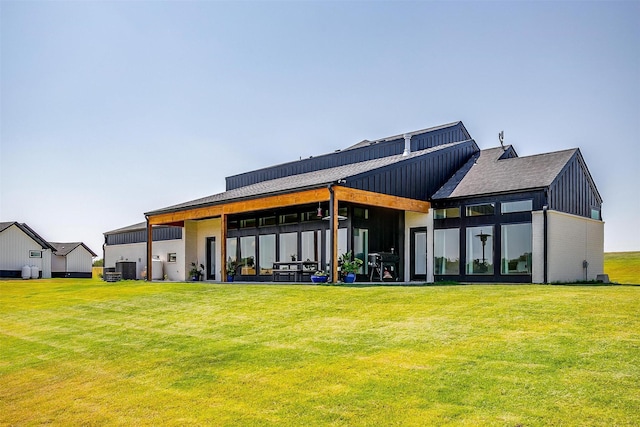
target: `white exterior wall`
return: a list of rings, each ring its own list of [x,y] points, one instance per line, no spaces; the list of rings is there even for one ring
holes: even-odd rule
[[[207,265],[206,258],[207,254],[206,249],[206,239],[210,237],[215,237],[216,257],[216,263],[215,280],[221,281],[222,276],[222,272],[224,268],[221,257],[221,238],[222,234],[221,225],[221,218],[211,219],[212,220],[199,221],[197,224],[197,264],[204,264],[206,269]],[[207,273],[205,270],[205,276],[206,278]]]
[[[93,258],[90,252],[88,252],[84,246],[80,245],[74,249],[74,250],[67,254],[66,259],[67,259],[66,272],[81,273],[91,273],[92,267]]]
[[[185,221],[184,226],[185,250],[184,249],[185,256],[183,261],[183,265],[185,274],[181,280],[191,280],[187,276],[191,268],[191,263],[193,262],[197,264],[204,263],[199,261],[198,252],[198,245],[204,245],[204,242],[198,242],[198,221]]]
[[[548,252],[547,256],[548,268],[548,282],[571,282],[583,280],[595,280],[597,275],[603,273],[604,267],[604,222],[583,217],[568,214],[556,211],[548,211]],[[586,272],[582,265],[585,260],[589,263]]]
[[[431,208],[428,214],[412,212],[405,212],[405,230],[404,261],[404,278],[408,281],[410,276],[411,256],[410,228],[427,227],[427,282],[434,282],[433,267],[433,211]]]
[[[51,260],[51,271],[56,273],[61,272],[66,272],[66,260],[64,256],[61,256],[53,254]]]
[[[0,235],[0,270],[19,271],[26,265],[38,267],[42,273],[42,278],[51,278],[51,249],[43,250],[41,246],[14,224],[3,231]],[[29,258],[29,250],[37,250],[42,252],[42,258]]]
[[[532,283],[544,283],[544,215],[543,211],[534,211],[532,214]]]
[[[167,280],[176,281],[181,281],[185,280],[184,260],[184,240],[181,239],[153,242],[152,248],[153,256],[163,261],[163,273],[167,276]],[[116,261],[129,261],[136,262],[136,274],[138,279],[142,279],[142,273],[146,267],[146,242],[117,245],[109,245],[105,246],[105,267],[115,267]],[[177,258],[176,262],[171,263],[167,262],[167,257],[169,253],[176,253]]]

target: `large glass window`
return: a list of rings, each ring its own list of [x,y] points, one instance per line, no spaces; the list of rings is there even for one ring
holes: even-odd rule
[[[259,220],[259,226],[261,227],[272,226],[276,225],[276,218],[275,214],[270,216],[260,217]]]
[[[298,221],[298,217],[297,213],[289,213],[285,214],[279,215],[279,224],[290,224],[297,223]]]
[[[494,215],[495,207],[494,203],[486,203],[484,204],[479,204],[466,206],[466,216],[468,217],[477,216]]]
[[[296,261],[298,256],[297,235],[296,231],[291,233],[283,233],[279,234],[279,261],[283,262],[286,261]]]
[[[502,225],[501,230],[501,252],[502,256],[501,269],[501,274],[531,274],[532,246],[532,226],[530,222],[523,224],[516,224]]]
[[[501,213],[503,214],[507,213],[520,212],[525,212],[532,211],[533,207],[532,200],[520,200],[522,201],[504,202],[501,203]]]
[[[347,228],[338,228],[338,238],[337,247],[338,245],[337,254],[338,258],[343,254],[347,252]],[[331,230],[327,229],[326,232],[326,246],[325,257],[327,265],[326,268],[328,269],[331,262]]]
[[[453,208],[445,208],[435,209],[434,212],[434,219],[458,218],[460,217],[460,209],[459,207],[455,207]]]
[[[226,249],[227,261],[236,262],[237,260],[237,240],[239,240],[235,237],[230,237],[232,238],[227,238],[226,243]]]
[[[316,231],[305,231],[301,233],[301,243],[302,261],[320,261],[321,247],[321,231],[320,230]]]
[[[459,228],[441,229],[434,230],[434,274],[439,275],[459,275],[460,271]]]
[[[266,235],[259,235],[259,257],[260,275],[268,275],[272,274],[273,263],[276,261],[276,238],[275,234],[270,234]]]
[[[240,260],[241,270],[240,274],[245,275],[256,275],[255,257],[256,251],[255,244],[256,240],[255,236],[244,236],[240,238]]]
[[[364,261],[358,272],[358,274],[368,274],[368,258],[369,236],[368,229],[354,228],[353,233],[354,246],[353,253],[354,257]]]
[[[494,274],[493,258],[494,232],[493,226],[485,226],[483,227],[473,227],[467,228],[466,235],[466,274]]]
[[[247,218],[239,220],[239,228],[251,228],[256,227],[256,219],[254,218]]]

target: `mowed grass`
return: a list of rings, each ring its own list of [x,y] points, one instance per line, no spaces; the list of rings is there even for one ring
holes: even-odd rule
[[[629,284],[640,284],[640,252],[619,252],[615,253],[605,253],[604,258],[604,271],[608,274],[611,281],[616,283]]]
[[[201,283],[121,282],[112,284],[91,280],[54,279],[26,281],[0,281],[0,425],[327,425],[386,426],[390,425],[547,426],[640,426],[640,286],[568,286],[504,285],[395,287],[353,287],[290,285],[220,285]]]

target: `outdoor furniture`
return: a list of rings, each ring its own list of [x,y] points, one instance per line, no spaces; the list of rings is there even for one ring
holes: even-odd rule
[[[381,252],[377,253],[370,253],[368,256],[368,264],[370,268],[370,281],[376,280],[385,281],[391,281],[398,280],[397,273],[398,272],[399,256],[394,253]]]
[[[120,272],[110,272],[110,271],[104,273],[104,278],[106,282],[116,282],[122,280],[122,273]]]
[[[286,261],[282,262],[274,262],[273,267],[272,274],[274,282],[280,281],[299,282],[309,281],[311,276],[318,268],[318,262],[314,261]]]

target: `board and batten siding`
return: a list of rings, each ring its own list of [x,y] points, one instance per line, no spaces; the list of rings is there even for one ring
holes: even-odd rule
[[[273,166],[232,176],[226,178],[226,191],[264,181],[326,169],[364,161],[402,154],[404,150],[404,140],[402,135],[391,139],[376,141],[368,145],[338,151],[331,153]],[[452,125],[426,131],[420,134],[413,134],[411,138],[411,151],[422,150],[444,144],[472,139],[460,121]]]
[[[550,209],[589,218],[591,217],[591,208],[601,209],[602,200],[589,173],[585,163],[579,150],[567,164],[549,188],[548,200]]]
[[[80,245],[67,254],[66,270],[67,272],[82,273],[92,273],[92,265],[93,259],[91,254],[81,245]]]
[[[51,249],[43,249],[41,245],[35,241],[14,224],[0,233],[0,271],[21,271],[22,267],[26,265],[39,267],[43,278],[51,278]],[[30,258],[29,254],[33,250],[42,252],[42,258]]]
[[[434,193],[463,165],[469,160],[478,149],[474,141],[468,141],[432,154],[409,159],[399,163],[350,177],[346,185],[352,188],[413,199],[418,200],[425,200]]]
[[[548,210],[548,242],[547,247],[548,283],[561,282],[573,282],[586,280],[590,281],[595,280],[597,275],[603,273],[604,267],[604,222],[556,211]],[[588,262],[587,269],[583,268],[583,260]]]

